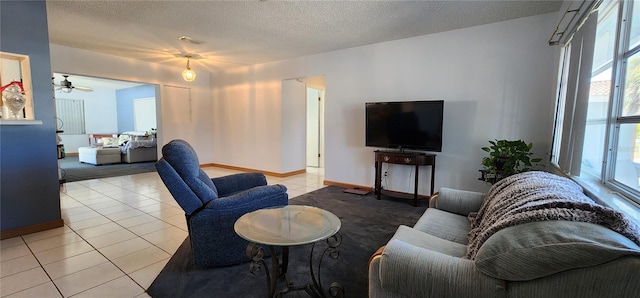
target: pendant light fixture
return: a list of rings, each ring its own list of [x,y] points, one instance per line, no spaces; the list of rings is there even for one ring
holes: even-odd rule
[[[191,69],[189,63],[191,56],[192,55],[185,55],[185,56],[187,59],[186,69],[182,72],[182,76],[185,81],[189,82],[193,82],[196,78],[196,73],[192,70]]]

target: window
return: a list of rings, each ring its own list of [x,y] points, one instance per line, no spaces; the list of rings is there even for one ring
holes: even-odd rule
[[[604,147],[607,131],[607,118],[609,111],[611,93],[612,71],[614,55],[618,6],[616,2],[610,2],[603,5],[598,14],[598,22],[595,35],[590,83],[587,107],[587,113],[581,165],[581,175],[587,175],[600,176],[602,172],[604,152]]]
[[[640,204],[640,2],[630,1],[603,1],[596,5],[597,11],[588,16],[582,26],[562,49],[559,78],[555,126],[551,162],[568,174],[597,180]]]
[[[86,134],[85,125],[84,100],[62,99],[56,99],[56,116],[62,125],[57,128],[64,131],[62,134],[69,135]]]

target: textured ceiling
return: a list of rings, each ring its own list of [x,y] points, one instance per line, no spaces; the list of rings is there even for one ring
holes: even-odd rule
[[[520,0],[502,1],[484,0],[478,1],[237,1],[67,1],[47,0],[50,43],[143,60],[184,67],[186,59],[175,57],[181,53],[195,53],[203,58],[191,63],[194,69],[201,68],[211,71],[274,61],[462,28],[557,11],[562,1],[524,1]],[[200,45],[185,43],[177,39],[184,35],[206,42]]]

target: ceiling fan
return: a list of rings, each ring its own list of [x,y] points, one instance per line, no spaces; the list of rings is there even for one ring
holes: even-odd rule
[[[54,84],[55,88],[55,90],[61,90],[62,92],[69,93],[74,89],[80,91],[88,92],[92,92],[94,90],[93,89],[89,87],[85,87],[77,86],[72,85],[71,81],[68,80],[69,75],[63,75],[64,79],[63,81],[60,81],[60,84]]]

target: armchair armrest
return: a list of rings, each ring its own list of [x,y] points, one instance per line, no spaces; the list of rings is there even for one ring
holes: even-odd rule
[[[386,246],[379,260],[379,270],[378,274],[382,288],[389,291],[401,293],[409,297],[506,297],[506,282],[483,274],[475,268],[473,261],[451,256],[413,245],[398,239],[392,239]]]
[[[223,197],[210,201],[204,208],[205,209],[225,210],[226,209],[243,209],[243,206],[248,206],[248,210],[253,211],[252,206],[272,207],[286,205],[288,204],[287,188],[285,186],[278,184],[273,185],[264,185],[251,188],[245,191],[238,192],[229,196]]]
[[[213,178],[211,179],[217,190],[220,197],[224,197],[236,193],[252,188],[259,186],[267,185],[266,177],[263,173],[257,172],[252,173],[242,173],[236,174],[220,177]]]
[[[445,211],[465,216],[468,216],[469,213],[478,211],[484,198],[485,194],[478,192],[459,190],[447,188],[441,188],[438,193],[431,198],[429,203],[429,207],[433,207]]]

